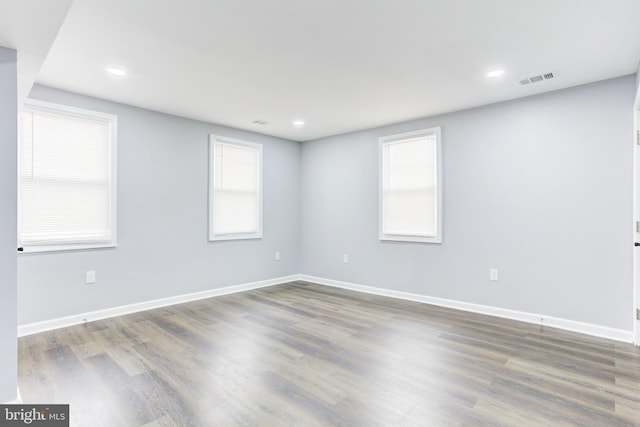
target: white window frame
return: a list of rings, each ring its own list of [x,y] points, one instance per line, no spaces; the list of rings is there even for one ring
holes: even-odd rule
[[[261,239],[263,236],[263,149],[262,144],[251,142],[219,135],[209,134],[209,212],[208,219],[209,241],[241,240],[250,239]],[[257,224],[257,232],[235,233],[215,233],[214,218],[216,198],[215,197],[215,146],[217,143],[234,145],[256,149],[258,152],[258,169],[257,173],[258,185]]]
[[[379,219],[379,240],[386,241],[418,242],[423,243],[442,243],[443,239],[443,188],[442,154],[441,127],[434,127],[415,131],[380,137],[378,146],[379,158],[379,193],[378,197]],[[385,144],[432,135],[434,135],[436,139],[435,145],[436,155],[434,192],[436,192],[435,199],[435,233],[427,235],[409,234],[390,234],[384,233],[383,226],[383,208],[384,204],[383,183],[383,172],[384,164],[383,153]]]
[[[43,111],[52,111],[58,113],[104,119],[109,121],[110,138],[109,143],[109,187],[111,234],[110,239],[106,242],[71,243],[67,244],[52,243],[32,244],[23,244],[20,234],[21,228],[21,217],[20,174],[20,161],[18,161],[18,241],[19,253],[30,253],[73,250],[82,250],[117,247],[117,124],[117,116],[101,112],[33,99],[26,99],[24,106],[30,108]],[[18,156],[21,148],[18,142]]]

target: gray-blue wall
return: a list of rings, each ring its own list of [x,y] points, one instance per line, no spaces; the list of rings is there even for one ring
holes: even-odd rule
[[[17,185],[16,178],[17,98],[16,51],[0,46],[0,296],[0,403],[16,399],[17,381],[17,335],[16,312],[16,289],[17,285],[16,272],[16,211],[17,207],[16,196]]]
[[[20,254],[18,261],[18,311],[19,325],[134,303],[290,275],[298,272],[299,187],[300,143],[293,142],[167,115],[48,88],[37,86],[31,92],[31,98],[49,101],[118,115],[118,245],[116,249],[27,254]],[[264,152],[264,238],[259,240],[207,242],[207,215],[208,137],[211,133],[262,143]],[[97,284],[85,285],[85,273],[89,270],[96,270]],[[281,261],[274,261],[274,251],[281,251]]]
[[[324,278],[540,314],[630,331],[632,302],[632,108],[635,91],[634,75],[556,92],[420,120],[302,143],[287,141],[143,110],[43,87],[33,88],[32,97],[119,115],[118,249],[19,255],[18,263],[19,325],[116,306],[300,273]],[[381,242],[377,239],[377,138],[384,135],[442,125],[444,160],[444,243],[440,245]],[[207,243],[207,134],[213,133],[264,143],[265,199],[264,240]],[[97,270],[97,284],[84,286],[84,271]],[[489,268],[499,268],[500,282],[488,281]],[[282,261],[272,259],[275,250],[282,252]],[[345,252],[351,257],[348,265],[341,261]]]
[[[308,142],[302,145],[301,273],[329,279],[540,314],[627,330],[632,328],[632,161],[632,109],[635,90],[634,75],[573,88],[425,119]],[[380,242],[377,238],[378,208],[378,137],[434,126],[442,126],[444,161],[444,244],[423,244]],[[500,282],[489,282],[489,268],[499,268]],[[350,264],[344,264],[341,256],[349,254]]]
[[[636,84],[636,89],[635,108],[636,110],[640,110],[640,68],[639,68],[635,75],[637,77],[635,78]]]

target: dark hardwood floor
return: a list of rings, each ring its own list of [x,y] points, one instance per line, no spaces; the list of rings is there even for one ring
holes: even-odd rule
[[[19,342],[19,386],[25,403],[70,403],[72,426],[378,426],[640,426],[640,349],[630,345],[512,321],[306,283],[297,282],[109,319],[21,338]]]

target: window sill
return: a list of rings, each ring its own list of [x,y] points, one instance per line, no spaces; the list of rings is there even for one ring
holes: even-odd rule
[[[385,241],[407,242],[422,243],[430,243],[441,244],[443,239],[439,236],[429,237],[421,236],[399,235],[380,235],[378,240]]]
[[[249,240],[262,239],[262,234],[250,233],[243,234],[239,233],[237,234],[216,235],[208,237],[210,242],[220,241],[237,240]]]
[[[80,244],[58,245],[25,246],[22,251],[18,251],[18,254],[41,253],[53,252],[70,251],[81,251],[98,249],[115,248],[118,246],[114,243],[109,243],[107,244]]]

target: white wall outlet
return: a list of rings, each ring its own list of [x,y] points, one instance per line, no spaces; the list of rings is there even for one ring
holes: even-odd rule
[[[498,269],[490,269],[489,272],[489,280],[492,281],[497,281],[499,280]]]
[[[344,254],[343,257],[343,263],[348,264],[349,262],[349,258],[348,254]]]
[[[93,269],[92,271],[87,271],[86,274],[86,284],[92,284],[96,282],[96,273]]]
[[[276,251],[274,257],[275,260],[278,261],[281,259],[280,252],[278,251]]]

